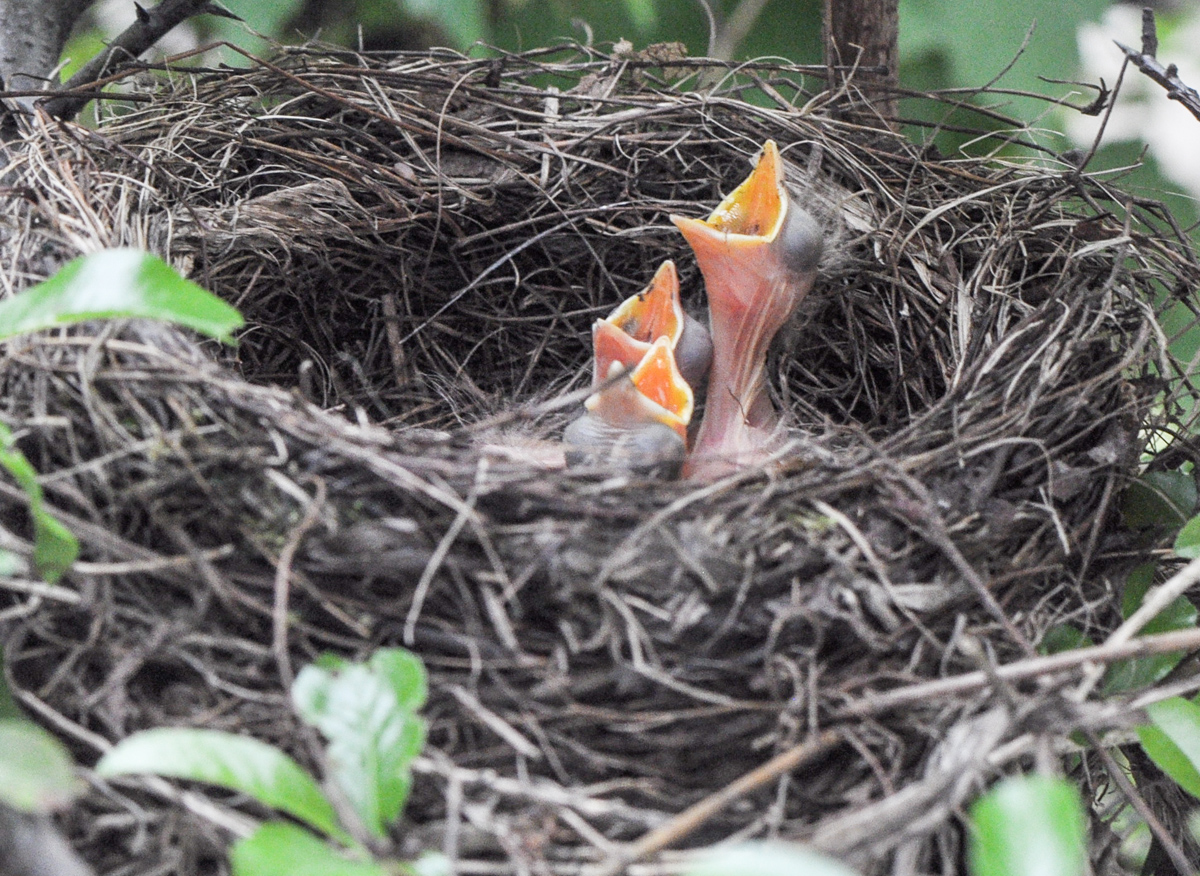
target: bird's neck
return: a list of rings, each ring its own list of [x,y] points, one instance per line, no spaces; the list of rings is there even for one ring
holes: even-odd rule
[[[721,338],[721,343],[714,345],[714,357],[707,396],[707,409],[717,411],[719,416],[739,416],[755,428],[774,429],[780,421],[770,402],[766,378],[766,360],[769,347],[777,331],[790,315],[793,302],[781,283],[772,278],[762,278],[759,282],[760,288],[747,295],[743,284],[741,294],[718,289],[710,293],[710,316],[713,338]]]

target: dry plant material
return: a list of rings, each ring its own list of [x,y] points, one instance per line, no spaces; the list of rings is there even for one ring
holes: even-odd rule
[[[107,741],[156,724],[207,726],[253,734],[309,759],[282,686],[292,669],[326,648],[356,655],[385,643],[410,644],[431,668],[431,753],[421,764],[406,843],[445,848],[467,872],[571,873],[664,843],[637,839],[697,803],[669,841],[700,845],[738,833],[810,840],[874,874],[894,866],[949,873],[961,867],[961,805],[999,770],[1024,768],[1067,730],[1119,728],[1128,717],[1093,694],[1080,702],[1059,692],[1085,672],[1075,664],[1039,664],[1037,678],[999,672],[1064,619],[1101,640],[1121,623],[1113,588],[1148,547],[1120,529],[1114,507],[1150,429],[1182,433],[1179,402],[1191,398],[1158,315],[1184,326],[1200,267],[1166,214],[1071,166],[934,157],[897,136],[826,115],[792,69],[755,65],[737,71],[672,60],[718,87],[665,86],[648,62],[572,50],[474,60],[450,53],[374,56],[305,48],[243,70],[171,71],[153,101],[112,116],[95,132],[42,119],[5,174],[15,200],[0,222],[3,284],[21,289],[83,250],[146,244],[242,309],[251,325],[233,354],[154,325],[98,325],[14,341],[0,362],[4,418],[43,477],[47,497],[85,545],[71,600],[19,587],[5,589],[1,634],[22,699],[90,760]],[[558,435],[590,391],[589,327],[674,257],[688,310],[702,304],[700,279],[667,215],[700,215],[747,175],[750,158],[768,138],[780,143],[795,172],[791,189],[821,223],[829,244],[816,285],[767,362],[770,391],[795,427],[769,475],[750,469],[712,483],[658,483],[594,472],[545,472],[516,452]],[[193,812],[221,812],[224,798],[187,809],[127,787],[96,789],[69,827],[98,870],[217,871],[228,835]],[[19,493],[2,485],[5,546],[28,549]],[[1105,785],[1103,762],[1088,753],[1079,779],[1091,790]],[[1099,861],[1118,841],[1098,822],[1092,851]],[[932,692],[875,711],[889,690]]]

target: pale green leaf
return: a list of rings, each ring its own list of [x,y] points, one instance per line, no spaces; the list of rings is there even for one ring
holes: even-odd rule
[[[1200,557],[1200,515],[1191,518],[1182,528],[1176,538],[1174,545],[1174,551],[1178,556],[1190,559]]]
[[[327,753],[331,775],[359,815],[365,828],[375,837],[384,837],[388,825],[399,816],[411,787],[410,763],[424,744],[424,721],[400,701],[401,695],[410,702],[424,702],[424,669],[415,678],[412,660],[398,657],[399,652],[384,652],[367,665],[349,664],[333,670],[316,664],[303,667],[292,688],[293,701],[303,718],[321,731],[329,743]]]
[[[415,712],[425,705],[428,693],[427,673],[423,663],[418,657],[405,649],[395,648],[382,648],[375,651],[369,659],[368,664],[375,672],[388,681],[395,693],[398,705],[402,708]]]
[[[684,871],[685,876],[802,876],[856,876],[856,872],[838,861],[803,847],[779,842],[747,842],[717,848],[705,853],[700,860]]]
[[[20,811],[30,813],[47,813],[63,807],[82,791],[83,786],[75,774],[73,761],[64,746],[48,732],[27,720],[21,719],[0,719],[0,802]]]
[[[1146,708],[1153,724],[1137,728],[1137,732],[1143,748],[1151,759],[1184,790],[1196,797],[1200,797],[1200,706],[1180,697],[1176,697],[1156,703]]]
[[[348,857],[346,852],[331,845],[300,826],[278,822],[264,824],[250,836],[234,844],[230,852],[232,871],[235,876],[389,876],[389,870],[377,863]]]
[[[101,318],[145,318],[176,323],[227,343],[232,343],[232,332],[244,323],[236,309],[181,275],[154,254],[123,248],[105,250],[78,258],[63,266],[54,276],[0,304],[0,338]]]
[[[49,583],[56,583],[75,560],[79,551],[78,541],[60,522],[45,511],[43,494],[36,472],[23,454],[16,448],[14,436],[6,426],[0,423],[0,465],[7,469],[28,497],[30,512],[34,526],[34,541],[33,564],[39,575]]]
[[[454,876],[454,871],[450,859],[441,853],[425,852],[404,867],[406,874],[410,873],[414,876]]]
[[[20,555],[7,549],[0,548],[0,578],[10,578],[18,575],[27,570],[27,565]]]
[[[649,31],[656,25],[658,17],[655,0],[625,0],[625,5],[637,31],[644,33]]]
[[[158,728],[137,733],[125,739],[104,756],[95,768],[98,775],[149,774],[205,782],[248,794],[264,804],[286,813],[340,840],[346,840],[346,834],[339,828],[334,810],[313,778],[285,753],[257,739],[217,731],[187,728]]]
[[[975,876],[1081,876],[1086,871],[1086,821],[1077,788],[1063,779],[1033,775],[1008,778],[1000,782],[974,804],[971,810],[970,872]]]

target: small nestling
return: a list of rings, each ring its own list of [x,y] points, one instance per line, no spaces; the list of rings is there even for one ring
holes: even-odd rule
[[[617,361],[629,368],[635,367],[658,337],[665,336],[669,339],[676,363],[683,378],[695,391],[707,375],[712,360],[712,344],[706,327],[682,309],[677,269],[670,259],[660,265],[650,283],[641,291],[625,300],[605,320],[597,320],[593,327],[594,372],[593,383],[597,385],[606,380],[611,362]]]
[[[677,367],[669,338],[663,335],[651,345],[635,368],[628,370],[619,362],[611,362],[608,371],[608,379],[585,403],[586,412],[569,425],[564,433],[565,458],[568,467],[591,466],[611,467],[641,476],[672,478],[678,476],[685,457],[687,428],[694,406],[694,394]]]

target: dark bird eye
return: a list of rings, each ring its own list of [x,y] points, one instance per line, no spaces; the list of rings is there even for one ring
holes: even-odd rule
[[[789,205],[787,216],[777,242],[781,253],[782,261],[789,271],[796,274],[807,274],[816,270],[822,254],[823,246],[823,234],[819,223],[806,211],[798,207],[794,202]]]

